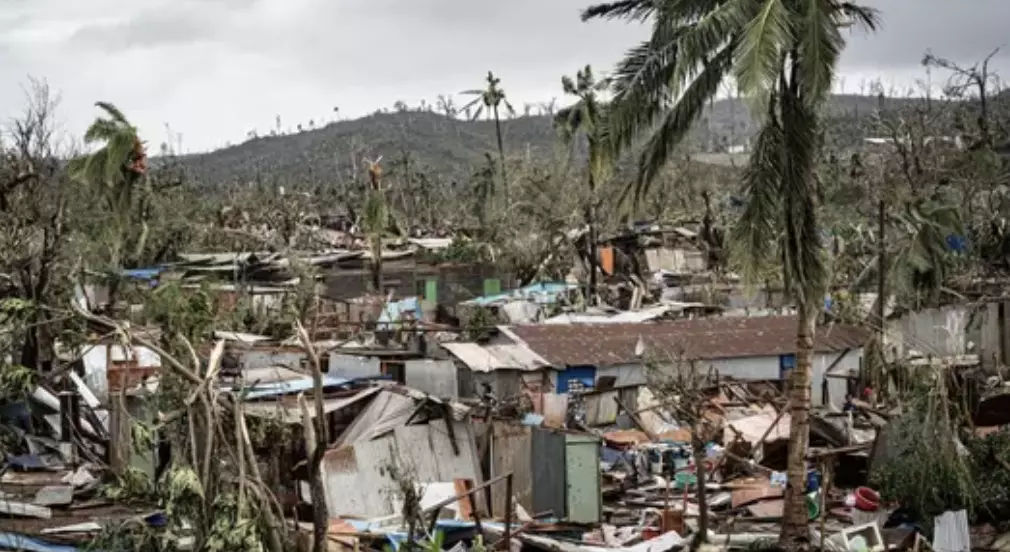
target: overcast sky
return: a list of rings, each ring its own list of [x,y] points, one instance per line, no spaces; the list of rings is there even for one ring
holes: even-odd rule
[[[645,35],[644,27],[618,22],[581,23],[578,16],[585,0],[0,0],[0,116],[11,117],[22,104],[21,84],[30,76],[46,78],[62,95],[62,117],[68,130],[79,134],[95,114],[95,100],[111,101],[123,109],[153,144],[166,139],[165,122],[182,135],[185,151],[203,150],[241,141],[250,129],[268,130],[280,114],[283,127],[334,118],[333,107],[339,105],[341,118],[359,116],[402,100],[410,104],[478,86],[489,68],[498,73],[513,104],[536,103],[560,95],[559,77],[591,62],[599,71],[610,67],[626,48]],[[874,37],[853,36],[842,65],[846,92],[859,92],[860,82],[880,76],[886,85],[905,89],[924,74],[919,63],[926,48],[965,64],[981,58],[996,47],[1006,46],[993,65],[1010,79],[1010,44],[1006,44],[1007,0],[865,0],[883,12],[884,28]]]

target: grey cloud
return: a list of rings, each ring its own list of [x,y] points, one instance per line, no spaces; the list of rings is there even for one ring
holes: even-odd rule
[[[255,7],[258,0],[179,0],[153,5],[147,4],[141,10],[114,23],[97,23],[83,26],[75,33],[70,42],[109,51],[177,45],[191,45],[198,42],[214,41],[224,36],[230,22],[239,14]]]
[[[112,24],[97,24],[83,27],[75,33],[70,42],[107,51],[114,51],[124,49],[153,47],[177,44],[189,44],[196,41],[210,40],[215,36],[216,30],[212,22],[193,15],[177,14],[158,15],[149,11],[141,15],[124,22]]]
[[[0,82],[18,83],[28,74],[47,77],[64,92],[68,120],[79,130],[94,116],[91,106],[95,99],[115,100],[147,133],[160,135],[164,121],[187,136],[188,147],[205,148],[241,138],[252,126],[269,127],[276,113],[288,121],[318,120],[338,104],[344,118],[365,114],[400,99],[412,102],[479,86],[488,69],[500,75],[510,98],[517,106],[561,96],[559,78],[590,62],[599,72],[609,71],[625,50],[647,35],[648,27],[620,22],[581,23],[578,13],[594,0],[142,0],[126,4],[120,0],[0,0]],[[970,63],[1005,42],[1006,0],[862,0],[881,9],[885,25],[874,37],[853,36],[842,60],[841,75],[853,75],[849,83],[867,76],[921,76],[920,59],[927,48],[962,63]],[[21,91],[13,84],[0,88],[0,104],[16,105]],[[123,82],[113,82],[108,76],[125,63],[133,69]],[[39,31],[19,45],[18,34],[2,32],[31,26]],[[1010,47],[994,63],[1010,79]]]
[[[964,2],[953,2],[949,0],[878,0],[868,4],[880,9],[883,27],[873,36],[866,38],[856,36],[851,39],[844,58],[847,65],[885,70],[889,68],[912,69],[919,65],[924,53],[928,50],[963,64],[970,64],[982,58],[997,47],[1007,46],[1006,22],[1010,19],[1007,14],[1010,7],[1006,0],[972,0]],[[996,63],[1010,66],[1010,49],[1004,49]]]

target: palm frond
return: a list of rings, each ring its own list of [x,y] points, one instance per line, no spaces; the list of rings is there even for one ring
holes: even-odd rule
[[[95,152],[89,156],[83,157],[76,163],[76,167],[71,168],[71,175],[77,181],[83,184],[91,186],[99,186],[104,182],[105,170],[105,166],[108,152],[104,148]]]
[[[675,40],[677,44],[677,60],[675,69],[668,83],[670,95],[674,97],[679,96],[682,87],[691,82],[705,64],[728,43],[738,44],[747,23],[756,16],[754,0],[731,0],[720,2],[699,2],[707,5],[707,10],[695,13],[699,9],[697,1],[682,0],[665,6],[658,19],[654,36],[665,36],[665,40]]]
[[[643,21],[649,18],[656,11],[658,0],[620,0],[615,2],[605,3],[593,5],[583,11],[580,18],[584,21],[596,18],[615,19],[625,19]]]
[[[578,105],[562,108],[554,115],[554,125],[563,141],[567,143],[573,139],[576,133],[582,126],[582,111]]]
[[[760,10],[746,25],[745,31],[738,47],[736,66],[736,78],[739,88],[745,95],[753,97],[766,96],[775,84],[782,69],[782,51],[793,43],[794,35],[789,11],[781,0],[763,0]]]
[[[670,97],[668,86],[676,69],[676,61],[677,43],[673,42],[657,45],[650,41],[645,41],[628,51],[615,70],[613,85],[615,94],[611,106],[611,124],[614,137],[614,144],[619,150],[629,147],[634,138],[644,129],[650,128],[667,107]]]
[[[770,119],[763,126],[756,139],[755,146],[744,172],[742,191],[747,200],[746,206],[739,220],[733,227],[731,242],[738,251],[745,281],[752,284],[758,282],[763,265],[774,256],[775,244],[780,233],[782,212],[783,149],[785,142],[782,128],[776,119]]]
[[[468,95],[483,96],[485,91],[484,90],[476,89],[469,89],[471,90],[466,90],[459,93],[463,95]],[[477,98],[479,99],[473,101],[477,101],[481,98]]]
[[[122,179],[123,170],[133,151],[135,137],[131,134],[121,133],[111,137],[107,142],[103,149],[106,153],[107,157],[105,164],[105,169],[104,182],[110,185]]]
[[[88,128],[85,133],[84,138],[85,143],[91,144],[95,142],[108,140],[120,133],[124,132],[124,128],[111,119],[98,118]]]
[[[827,279],[821,236],[817,220],[816,192],[812,175],[817,146],[816,139],[816,119],[811,109],[794,98],[784,97],[780,107],[784,133],[783,149],[785,153],[782,190],[784,209],[786,246],[783,254],[794,299],[812,305],[822,299]]]
[[[661,123],[647,142],[639,160],[639,173],[630,190],[637,205],[648,191],[652,183],[668,160],[675,147],[679,145],[701,113],[707,103],[718,91],[720,85],[731,68],[733,51],[733,45],[727,45],[711,60],[686,88],[673,107],[668,110]],[[628,196],[627,189],[622,196],[622,201]]]
[[[114,123],[126,126],[131,126],[128,120],[122,112],[114,105],[112,103],[99,101],[101,102],[96,102],[96,106],[103,110],[111,117]]]
[[[804,23],[800,31],[799,60],[799,85],[801,97],[810,107],[820,103],[830,91],[832,85],[837,64],[845,43],[836,19],[837,14],[832,0],[804,0]]]
[[[464,110],[472,108],[473,106],[481,104],[483,99],[482,97],[477,97],[464,105],[462,108]]]
[[[851,2],[842,2],[838,4],[837,8],[841,13],[850,22],[864,31],[871,32],[878,30],[881,24],[880,13],[878,9],[858,5]]]
[[[562,77],[562,85],[563,91],[567,94],[577,94],[577,88],[575,82],[568,76],[566,75]]]
[[[714,56],[727,44],[735,40],[752,9],[750,0],[724,0],[713,2],[705,0],[679,0],[660,4],[650,39],[630,49],[617,67],[612,80],[615,93],[610,115],[612,143],[619,151],[628,147],[636,136],[656,125],[661,115],[666,112],[685,86],[689,85],[703,69],[706,62]]]
[[[85,183],[86,181],[84,175],[89,160],[89,156],[77,156],[68,161],[67,168],[68,174],[73,181],[80,183]]]

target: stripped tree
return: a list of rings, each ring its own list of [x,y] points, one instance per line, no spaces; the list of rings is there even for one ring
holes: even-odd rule
[[[732,0],[707,2],[675,0],[625,0],[588,8],[582,18],[620,18],[652,22],[652,37],[631,49],[616,70],[614,102],[610,113],[614,145],[624,150],[643,134],[649,134],[639,160],[639,176],[629,189],[636,200],[642,196],[727,78],[734,77],[742,94],[751,99],[764,121],[743,180],[747,206],[734,231],[750,277],[769,261],[781,262],[784,280],[798,311],[796,366],[790,378],[791,428],[785,515],[780,542],[787,548],[800,548],[807,537],[804,497],[811,397],[810,385],[815,327],[824,297],[826,273],[818,221],[813,167],[818,146],[817,111],[830,92],[837,64],[845,44],[843,29],[854,24],[872,30],[878,24],[875,10],[836,0]]]

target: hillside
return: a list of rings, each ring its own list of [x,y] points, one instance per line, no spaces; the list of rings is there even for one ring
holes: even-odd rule
[[[381,155],[387,168],[406,152],[410,153],[413,162],[441,173],[462,174],[483,160],[485,152],[495,150],[494,122],[456,120],[437,113],[418,111],[393,113],[379,113],[354,120],[331,123],[322,128],[288,135],[255,138],[238,145],[203,154],[187,156],[183,159],[197,181],[203,183],[245,182],[259,178],[337,182],[349,176],[352,160],[373,159]],[[555,144],[555,135],[548,117],[518,117],[504,122],[505,138],[510,150],[529,147],[533,156],[548,156]]]
[[[352,158],[358,160],[383,156],[387,168],[409,151],[416,166],[425,167],[442,175],[464,178],[484,159],[484,154],[495,149],[494,123],[487,121],[464,121],[425,111],[407,111],[391,113],[377,113],[360,119],[331,123],[323,128],[286,135],[254,138],[238,145],[203,154],[186,156],[184,160],[195,180],[203,184],[246,182],[261,179],[291,182],[338,183],[350,175]],[[758,127],[748,113],[747,105],[742,100],[719,100],[708,109],[691,138],[693,149],[705,151],[743,143]],[[525,116],[504,121],[505,142],[510,153],[548,159],[556,149],[557,139],[548,116]],[[832,123],[851,139],[853,134],[857,136],[879,104],[877,97],[844,95],[834,97],[826,109]],[[900,109],[920,100],[886,99],[885,109]]]

